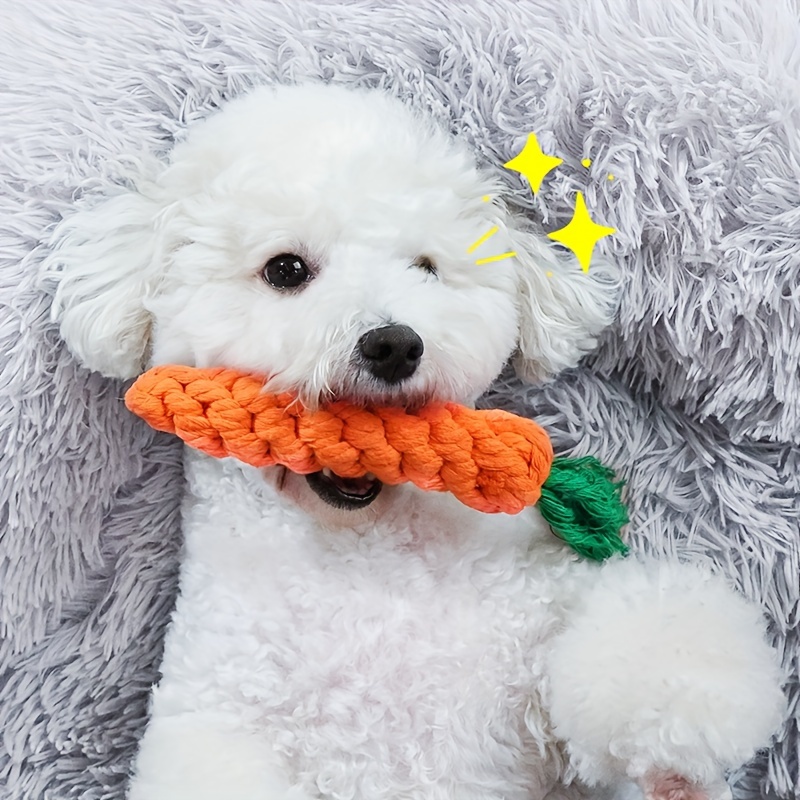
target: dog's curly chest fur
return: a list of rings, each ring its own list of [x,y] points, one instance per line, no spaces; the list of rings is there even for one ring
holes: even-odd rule
[[[257,472],[191,455],[189,474],[191,493],[186,507],[188,564],[182,575],[180,598],[163,665],[172,678],[156,691],[156,707],[172,714],[193,708],[201,691],[209,708],[248,719],[248,729],[268,734],[302,783],[324,783],[330,796],[371,796],[370,785],[435,784],[504,787],[508,797],[529,797],[560,760],[539,701],[542,644],[558,626],[558,613],[551,604],[552,580],[533,561],[530,550],[538,515],[493,518],[453,506],[455,500],[405,491],[404,513],[385,523],[364,525],[364,531],[322,529],[295,508],[281,503],[280,493]],[[446,508],[453,519],[445,529],[430,527]],[[183,608],[202,626],[182,621]]]

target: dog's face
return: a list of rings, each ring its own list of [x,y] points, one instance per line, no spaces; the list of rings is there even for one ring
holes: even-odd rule
[[[153,317],[152,358],[156,363],[189,363],[200,366],[227,365],[268,375],[272,388],[297,392],[307,405],[333,397],[409,405],[436,399],[471,401],[490,384],[517,343],[518,319],[515,270],[511,260],[478,266],[468,247],[492,226],[503,223],[499,209],[481,199],[494,190],[465,155],[398,104],[381,95],[319,89],[272,98],[258,93],[211,120],[173,154],[173,165],[161,179],[180,200],[172,226],[180,239],[170,253],[166,279],[148,306]],[[479,254],[502,253],[508,246],[508,236],[499,231]]]
[[[169,166],[137,180],[137,187],[66,219],[56,233],[57,247],[47,265],[59,278],[55,307],[66,340],[87,365],[112,375],[131,376],[153,363],[232,367],[268,375],[270,389],[295,392],[310,406],[335,397],[361,403],[419,405],[434,399],[470,402],[485,390],[515,350],[526,374],[542,378],[576,362],[613,313],[612,272],[601,264],[589,280],[506,212],[496,184],[477,170],[470,155],[448,136],[386,94],[319,86],[256,90],[197,127],[174,150]],[[477,260],[511,252],[517,255],[483,263]],[[471,245],[492,230],[494,235],[476,249]]]

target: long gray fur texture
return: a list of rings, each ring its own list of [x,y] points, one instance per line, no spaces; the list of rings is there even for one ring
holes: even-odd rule
[[[35,280],[50,228],[81,197],[117,182],[151,152],[162,158],[188,125],[254,84],[315,79],[385,88],[435,116],[473,146],[482,163],[503,179],[513,202],[550,232],[568,222],[578,188],[595,218],[619,230],[599,247],[622,264],[627,279],[618,322],[585,365],[546,387],[524,387],[508,375],[486,401],[534,416],[551,430],[558,452],[597,455],[624,475],[633,517],[630,536],[635,548],[712,562],[763,607],[786,664],[793,716],[775,747],[734,777],[737,798],[798,797],[798,610],[800,606],[800,129],[800,13],[791,0],[364,0],[345,3],[260,0],[0,0],[0,671],[0,796],[5,800],[121,800],[128,767],[145,722],[148,685],[156,678],[163,634],[174,599],[180,544],[181,452],[177,441],[153,433],[124,410],[121,385],[76,367],[48,319],[49,298]],[[546,151],[565,159],[535,198],[520,176],[502,168],[533,130]]]

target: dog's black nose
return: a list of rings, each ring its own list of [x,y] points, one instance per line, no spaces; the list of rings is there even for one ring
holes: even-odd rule
[[[358,350],[364,358],[368,369],[375,376],[391,384],[398,383],[412,375],[416,370],[424,350],[423,340],[409,326],[393,324],[372,330],[363,335],[358,343]]]

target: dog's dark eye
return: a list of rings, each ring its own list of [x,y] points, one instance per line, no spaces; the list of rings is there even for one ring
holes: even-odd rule
[[[302,258],[294,254],[281,254],[270,259],[266,264],[262,272],[264,280],[270,285],[278,289],[296,288],[311,279],[311,273]]]
[[[419,256],[413,263],[414,266],[419,268],[433,275],[437,275],[437,270],[431,259],[425,256]]]

